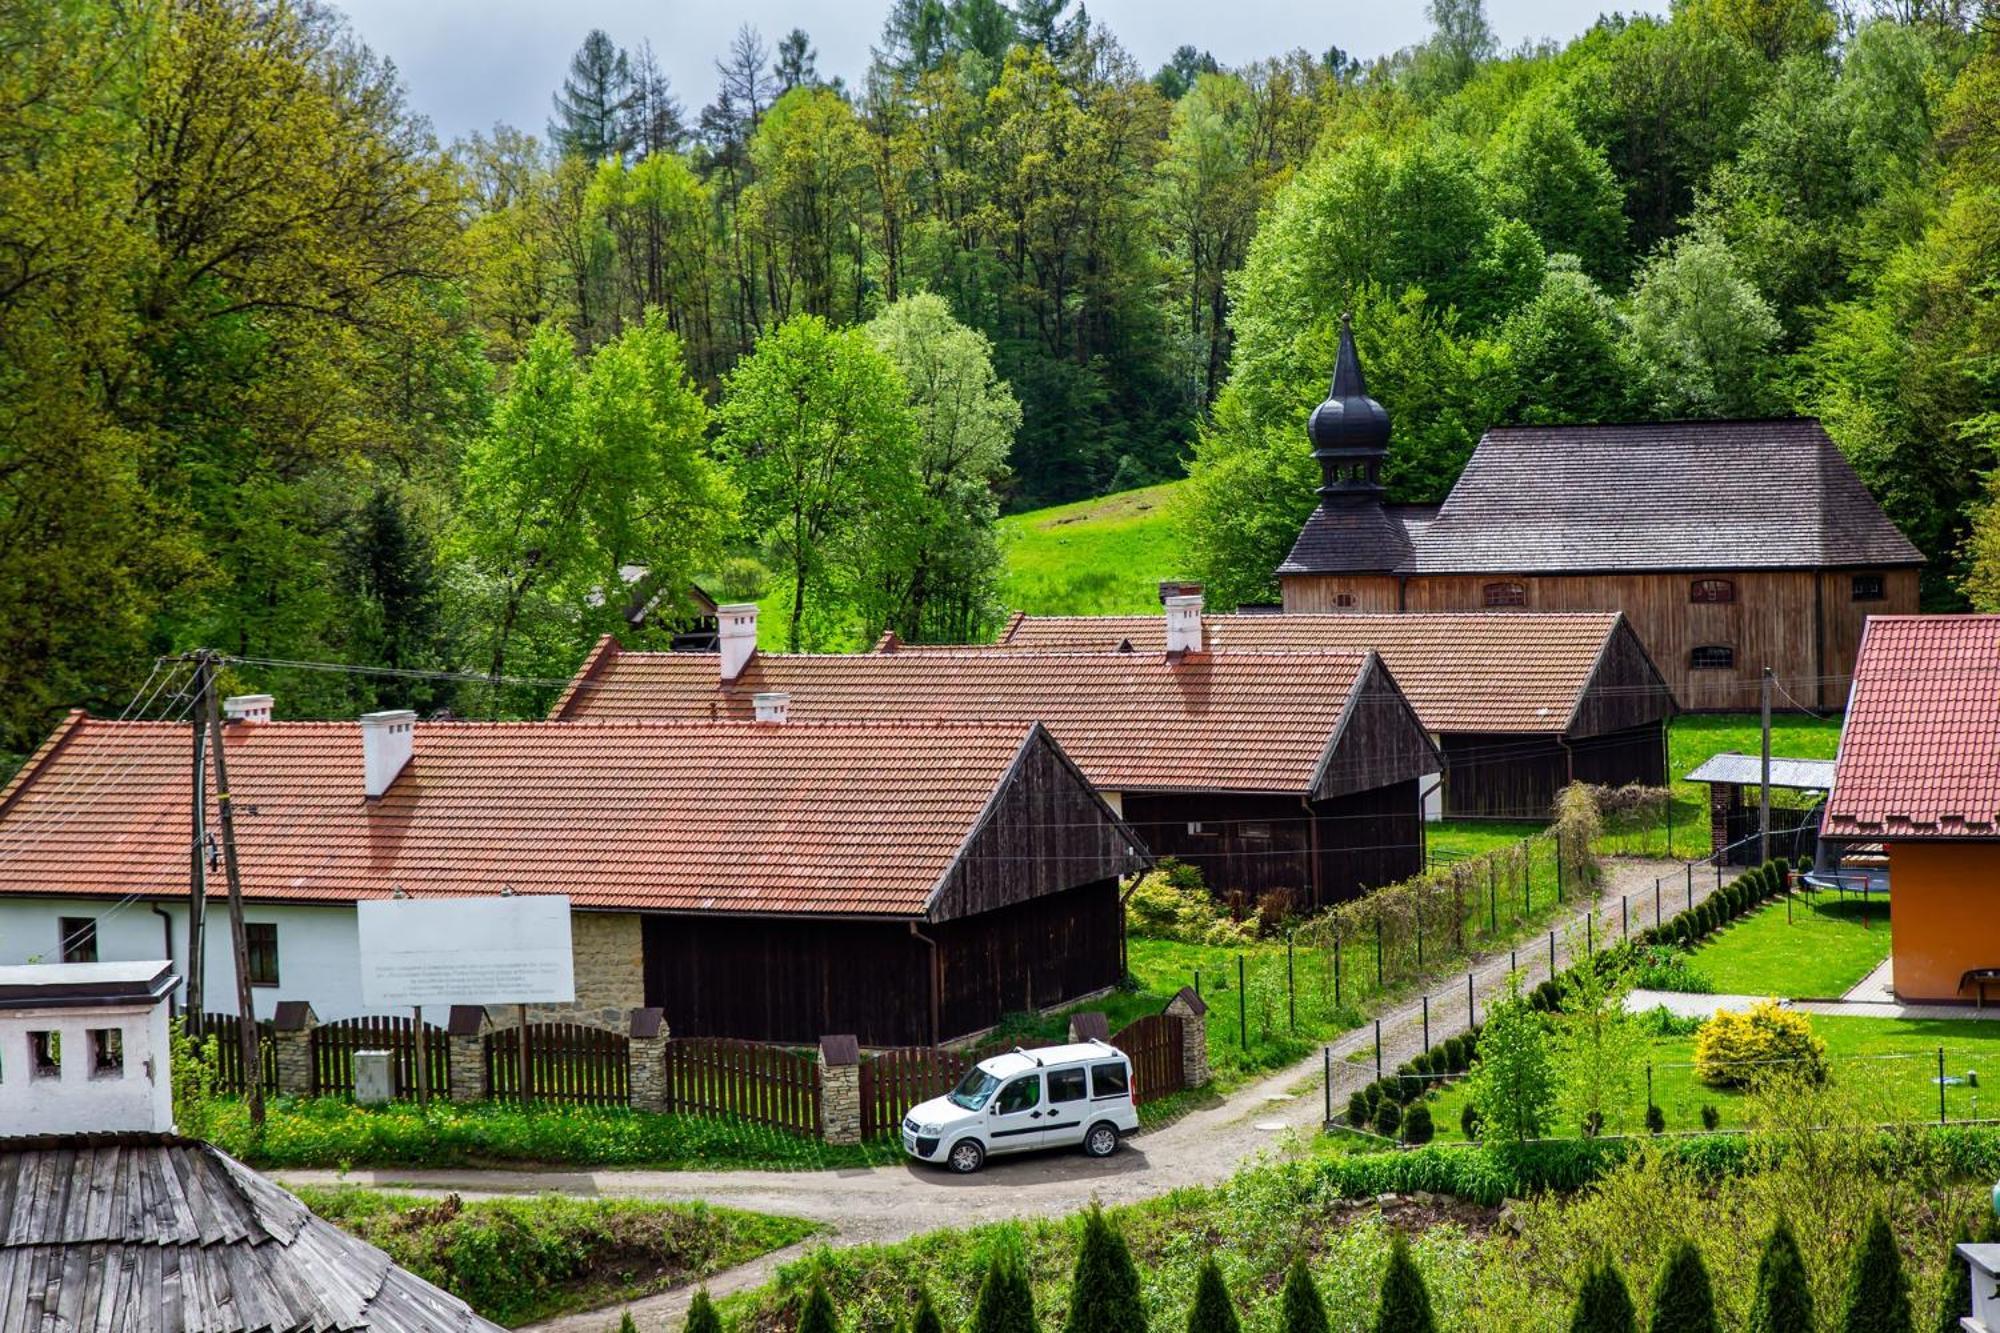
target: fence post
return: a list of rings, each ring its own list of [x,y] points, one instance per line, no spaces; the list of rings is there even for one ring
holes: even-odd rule
[[[1330,1047],[1323,1047],[1323,1124],[1328,1125],[1332,1124],[1331,1059]]]
[[[1648,1110],[1654,1105],[1653,1063],[1648,1060],[1646,1068],[1646,1093]]]
[[[1167,1005],[1163,1012],[1181,1019],[1182,1043],[1181,1055],[1183,1086],[1189,1088],[1202,1086],[1210,1080],[1206,1026],[1207,1005],[1200,995],[1184,987]]]
[[[1286,936],[1287,954],[1288,1020],[1291,1032],[1296,1034],[1296,997],[1293,930],[1288,927]]]
[[[1376,1076],[1378,1083],[1382,1077],[1382,1054],[1381,1021],[1377,1018],[1374,1023],[1375,1031],[1375,1058]]]
[[[1557,975],[1557,961],[1555,932],[1551,931],[1548,936],[1551,979]]]
[[[1586,914],[1586,956],[1587,960],[1594,957],[1594,910]]]
[[[490,1096],[483,1042],[487,1026],[485,1009],[479,1006],[453,1005],[450,1010],[447,1026],[450,1098],[454,1102],[485,1101]]]
[[[1335,1008],[1338,1009],[1342,1003],[1342,951],[1343,941],[1336,926],[1334,944],[1334,994]]]
[[[1937,1064],[1938,1072],[1937,1081],[1939,1092],[1940,1126],[1945,1125],[1947,1121],[1946,1094],[1945,1050],[1943,1046],[1939,1046],[1937,1052]]]
[[[1622,895],[1621,900],[1621,936],[1629,939],[1629,895]]]
[[[817,1070],[821,1086],[821,1132],[823,1141],[831,1145],[852,1145],[861,1142],[862,1110],[860,1092],[860,1063],[857,1037],[851,1035],[830,1035],[821,1037],[818,1047]]]
[[[1468,1028],[1476,1027],[1476,1016],[1474,996],[1474,978],[1473,973],[1468,971],[1467,978]]]
[[[307,1097],[313,1094],[313,1033],[318,1021],[308,1001],[279,1001],[272,1022],[277,1091],[280,1096]]]
[[[1661,880],[1656,876],[1655,891],[1655,925],[1658,930],[1662,925],[1662,891]]]
[[[1430,1033],[1430,998],[1427,993],[1422,998],[1423,1032],[1423,1049],[1427,1054],[1431,1048]]]
[[[1239,1048],[1247,1051],[1247,982],[1244,956],[1239,953],[1238,960],[1239,984],[1237,990],[1239,1002]]]
[[[667,1108],[665,1053],[670,1034],[662,1008],[635,1008],[630,1011],[628,1033],[628,1099],[632,1109],[663,1113]]]

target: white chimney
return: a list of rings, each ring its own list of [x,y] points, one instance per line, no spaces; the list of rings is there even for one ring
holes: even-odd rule
[[[0,1137],[135,1132],[162,1134],[174,1128],[167,999],[179,982],[168,961],[37,964],[0,967],[0,1047],[7,1060],[0,1083]]]
[[[1203,597],[1199,594],[1187,595],[1168,596],[1165,600],[1167,629],[1167,652],[1172,653],[1200,652],[1203,645],[1202,620]]]
[[[758,606],[752,603],[721,605],[717,609],[720,662],[720,678],[724,683],[736,680],[747,665],[756,648]]]
[[[229,722],[268,722],[272,720],[274,700],[272,695],[265,693],[233,696],[225,698],[223,706],[225,720]]]
[[[415,711],[404,709],[363,714],[360,719],[364,757],[364,796],[371,800],[382,797],[412,756]]]
[[[756,721],[763,722],[783,723],[787,720],[788,714],[789,694],[785,692],[757,692],[753,697]]]

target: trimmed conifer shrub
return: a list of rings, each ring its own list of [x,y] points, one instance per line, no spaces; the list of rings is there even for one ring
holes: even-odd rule
[[[705,1287],[698,1289],[691,1301],[685,1318],[684,1333],[722,1333],[721,1321]]]
[[[1412,1106],[1403,1119],[1403,1140],[1412,1145],[1420,1145],[1428,1143],[1433,1139],[1435,1131],[1430,1106],[1421,1102]]]
[[[1393,1240],[1381,1287],[1374,1333],[1434,1333],[1435,1327],[1427,1289],[1404,1236],[1398,1232]]]
[[[1322,1299],[1303,1258],[1298,1256],[1290,1265],[1282,1293],[1280,1333],[1329,1333],[1329,1324]]]
[[[1971,1287],[1969,1265],[1958,1255],[1956,1242],[1949,1247],[1934,1298],[1928,1328],[1939,1333],[1962,1333],[1962,1319],[1972,1314]],[[1959,1243],[1972,1240],[1971,1232],[1962,1229],[1956,1238]]]
[[[1376,1133],[1387,1138],[1395,1138],[1401,1125],[1402,1111],[1400,1104],[1393,1100],[1384,1100],[1376,1109],[1374,1128]]]
[[[1462,1108],[1460,1116],[1460,1126],[1462,1135],[1469,1141],[1478,1140],[1483,1129],[1483,1121],[1476,1104],[1468,1100]]]
[[[927,1288],[920,1288],[917,1303],[910,1327],[910,1333],[943,1333],[943,1325]],[[719,1326],[715,1333],[720,1333]]]
[[[625,1310],[622,1314],[617,1333],[638,1333],[637,1326],[629,1310]]]
[[[1212,1254],[1204,1261],[1198,1278],[1194,1301],[1188,1317],[1188,1333],[1239,1333],[1239,1323],[1218,1265]]]
[[[1607,1254],[1591,1265],[1579,1289],[1570,1324],[1570,1333],[1637,1333],[1637,1315],[1624,1276]]]
[[[797,1333],[837,1333],[837,1322],[830,1298],[822,1282],[816,1278],[807,1293],[797,1326]]]
[[[1794,1235],[1787,1221],[1780,1219],[1765,1242],[1757,1269],[1756,1282],[1746,1333],[1788,1333],[1793,1330],[1814,1328],[1813,1306],[1805,1266]]]
[[[1907,1282],[1893,1234],[1884,1216],[1878,1211],[1873,1217],[1854,1254],[1848,1277],[1842,1320],[1839,1326],[1841,1333],[1912,1333],[1912,1315]]]
[[[1656,1287],[1647,1333],[1720,1333],[1710,1280],[1699,1251],[1691,1241],[1681,1240],[1669,1254]]]
[[[1064,1325],[1065,1333],[1146,1333],[1146,1317],[1140,1294],[1140,1281],[1124,1238],[1105,1218],[1100,1207],[1094,1202],[1083,1218],[1083,1234],[1073,1273],[1068,1309]]]
[[[1352,1093],[1347,1106],[1347,1124],[1358,1127],[1365,1125],[1371,1117],[1371,1108],[1365,1089]]]
[[[1036,1327],[1031,1288],[1018,1260],[1009,1252],[996,1252],[983,1279],[966,1333],[1035,1333]],[[798,1333],[806,1333],[802,1326]]]
[[[1703,1104],[1700,1109],[1700,1118],[1705,1130],[1714,1131],[1720,1126],[1720,1113],[1718,1108],[1712,1104]]]
[[[1663,1109],[1655,1103],[1648,1106],[1645,1113],[1644,1121],[1646,1129],[1651,1133],[1657,1135],[1663,1133],[1666,1127],[1666,1122]]]

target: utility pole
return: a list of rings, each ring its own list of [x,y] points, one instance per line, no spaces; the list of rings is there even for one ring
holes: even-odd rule
[[[209,660],[205,654],[196,655],[193,682],[195,705],[192,710],[191,785],[191,832],[189,874],[190,895],[187,950],[186,1007],[186,1030],[198,1040],[202,1034],[204,1009],[206,874],[204,858],[206,836],[206,706],[212,684]]]
[[[1760,865],[1770,862],[1771,795],[1771,722],[1773,677],[1771,668],[1764,666],[1761,679],[1761,731],[1762,735],[1760,805]]]
[[[213,678],[214,655],[204,649],[202,659],[209,672],[205,706],[215,778],[226,877],[237,994],[241,1059],[253,1130],[261,1133],[265,1120],[258,1033],[250,977],[240,873],[233,827],[233,801],[228,782],[221,716]]]

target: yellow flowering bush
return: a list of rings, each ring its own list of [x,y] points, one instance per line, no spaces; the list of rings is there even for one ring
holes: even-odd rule
[[[1766,999],[1753,1004],[1747,1011],[1720,1011],[1701,1026],[1696,1035],[1693,1060],[1701,1081],[1713,1087],[1740,1087],[1749,1084],[1761,1070],[1782,1070],[1818,1081],[1827,1074],[1826,1043],[1812,1032],[1808,1016],[1781,1007],[1776,1001]]]

